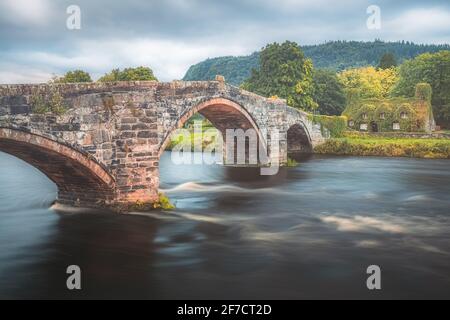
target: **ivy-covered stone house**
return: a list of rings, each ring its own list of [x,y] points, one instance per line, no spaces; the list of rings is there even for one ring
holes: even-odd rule
[[[416,92],[415,97],[411,98],[370,99],[361,99],[356,96],[349,99],[348,104],[343,114],[347,119],[347,124],[350,129],[366,132],[393,132],[397,131],[406,132],[431,132],[435,130],[435,123],[432,110],[431,99],[431,86],[425,83],[421,83],[416,86]]]

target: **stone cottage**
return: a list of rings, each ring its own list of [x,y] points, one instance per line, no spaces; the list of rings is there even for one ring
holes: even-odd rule
[[[431,88],[429,84],[421,83],[416,86],[416,92],[415,97],[411,98],[370,99],[364,99],[356,98],[350,99],[346,108],[343,113],[347,118],[349,128],[355,130],[365,132],[425,132],[432,133],[435,129],[435,123],[432,110],[431,101]]]

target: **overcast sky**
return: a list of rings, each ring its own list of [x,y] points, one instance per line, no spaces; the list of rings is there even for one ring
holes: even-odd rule
[[[94,79],[114,68],[143,65],[152,67],[157,77],[164,81],[182,78],[190,65],[211,57],[249,54],[274,41],[292,40],[302,44],[316,44],[331,40],[373,40],[377,38],[389,41],[407,40],[419,43],[450,43],[450,0],[389,0],[220,0],[134,0],[118,1],[96,0],[0,0],[0,83],[46,82],[54,74],[62,74],[71,69],[82,69],[90,72]],[[66,27],[67,9],[71,5],[78,5],[81,10],[81,30],[70,30]],[[366,23],[369,16],[366,11],[371,4],[381,8],[381,30],[368,29]]]

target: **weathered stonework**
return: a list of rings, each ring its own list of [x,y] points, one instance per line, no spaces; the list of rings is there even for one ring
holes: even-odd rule
[[[310,151],[313,146],[323,141],[319,127],[308,120],[306,113],[288,107],[283,100],[267,99],[226,84],[222,81],[198,82],[185,82],[177,81],[169,83],[145,82],[128,82],[46,85],[0,85],[0,151],[4,151],[23,159],[41,170],[58,185],[59,191],[58,201],[69,204],[84,206],[113,206],[141,202],[154,202],[158,199],[159,176],[159,158],[170,140],[171,133],[182,125],[197,112],[201,113],[223,132],[227,129],[256,129],[263,144],[270,147],[270,136],[262,134],[276,128],[280,133],[280,153],[269,155],[273,159],[278,158],[281,163],[287,162],[287,151]],[[37,96],[47,98],[56,91],[64,98],[65,111],[59,115],[49,113],[39,114],[33,104]]]

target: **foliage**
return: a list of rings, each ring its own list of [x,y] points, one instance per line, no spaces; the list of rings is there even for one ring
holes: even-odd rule
[[[378,69],[389,69],[397,66],[397,62],[395,57],[393,53],[386,53],[381,57],[380,62],[378,65]]]
[[[362,124],[367,124],[369,131],[372,131],[372,125],[376,125],[376,129],[381,132],[393,131],[393,123],[399,123],[401,131],[425,131],[428,129],[426,126],[432,118],[431,104],[427,101],[416,98],[409,98],[397,97],[399,98],[379,99],[356,99],[349,103],[343,113],[348,119],[350,128],[359,129]],[[418,95],[428,94],[427,84],[423,84],[422,86],[418,86]],[[402,117],[403,112],[407,117]]]
[[[328,115],[341,115],[341,114],[345,107],[346,102],[346,98],[343,86],[334,72],[326,70],[322,70],[314,70],[313,78],[314,84],[314,88],[313,99],[318,105],[317,111],[321,114]]]
[[[299,164],[296,160],[289,157],[288,157],[286,165],[286,167],[297,167]]]
[[[400,79],[393,91],[394,96],[413,96],[416,85],[419,83],[425,82],[430,84],[432,89],[432,103],[437,122],[441,125],[450,126],[450,118],[445,110],[445,106],[450,104],[450,51],[441,51],[437,53],[426,53],[419,56],[412,60],[407,61],[399,68]]]
[[[398,80],[398,74],[397,69],[393,68],[385,69],[376,69],[373,67],[363,67],[361,68],[345,70],[337,75],[344,86],[345,90],[349,94],[354,94],[355,90],[357,90],[359,97],[364,99],[373,98],[385,98],[387,97]]]
[[[202,128],[203,130],[202,134],[194,134],[194,133],[191,127],[190,134],[187,138],[190,139],[191,151],[194,151],[194,146],[201,146],[203,150],[212,144],[216,143],[219,136],[219,131],[215,128],[203,126]],[[166,148],[166,150],[173,150],[175,146],[179,144],[184,142],[185,136],[181,133],[176,133],[172,135],[169,145]]]
[[[328,130],[331,137],[341,137],[347,128],[347,118],[344,116],[336,116],[314,115],[310,115],[310,119],[315,124],[319,123],[321,125],[322,135],[326,135],[324,129]]]
[[[97,81],[101,82],[127,81],[157,81],[157,79],[154,75],[152,69],[143,66],[135,68],[127,68],[121,71],[120,69],[115,69],[110,72],[106,74]]]
[[[381,56],[387,52],[391,53],[397,58],[397,62],[401,63],[406,60],[427,52],[437,52],[441,50],[450,50],[450,45],[419,45],[409,42],[385,42],[377,40],[372,42],[344,41],[333,41],[318,45],[302,46],[303,51],[306,57],[311,58],[316,68],[338,71],[371,65],[378,66]],[[183,80],[213,80],[216,74],[224,75],[228,83],[236,85],[241,85],[251,74],[251,70],[259,68],[259,51],[249,56],[239,57],[223,57],[211,59],[201,62],[191,67],[186,74]]]
[[[431,102],[432,100],[432,90],[431,86],[427,83],[418,83],[416,86],[416,94],[415,94],[417,99],[426,101]]]
[[[57,89],[57,88],[52,85],[50,90],[50,94],[47,94],[36,91],[33,92],[30,98],[30,102],[31,108],[33,113],[39,114],[52,113],[57,115],[61,115],[65,112],[67,108],[63,97]]]
[[[80,70],[73,70],[75,71],[70,71],[68,72],[62,77],[54,79],[53,83],[77,83],[92,82],[92,80],[90,74],[84,71]]]
[[[315,148],[315,152],[321,154],[351,155],[356,156],[377,156],[400,157],[429,158],[450,159],[450,139],[427,139],[393,138],[359,137],[357,138],[344,138],[330,139]]]
[[[202,80],[214,80],[216,75],[222,75],[225,77],[226,81],[233,85],[238,86],[251,76],[251,70],[259,68],[259,53],[254,53],[250,56],[234,57],[230,56],[211,59],[207,59],[206,61],[199,63],[190,67],[183,80],[187,81]]]
[[[260,55],[260,69],[253,69],[251,77],[241,86],[245,89],[262,95],[268,97],[275,95],[287,100],[288,104],[294,107],[306,110],[314,110],[318,105],[312,100],[313,86],[313,77],[312,79],[313,67],[311,59],[306,59],[300,47],[295,43],[287,41],[282,44],[274,43],[269,45],[264,48]]]
[[[158,197],[158,201],[154,202],[154,203],[138,201],[127,207],[127,211],[132,211],[143,212],[155,210],[168,210],[166,211],[172,210],[176,208],[170,201],[168,197],[164,194],[159,192]]]
[[[154,209],[171,210],[175,209],[175,205],[172,204],[169,199],[165,194],[161,193],[159,193],[159,198],[158,202],[154,203],[153,206]]]

